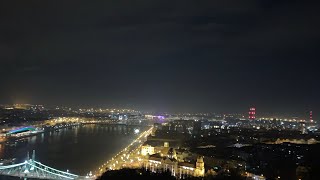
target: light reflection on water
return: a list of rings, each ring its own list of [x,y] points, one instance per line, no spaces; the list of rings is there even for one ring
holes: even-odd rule
[[[27,152],[31,153],[34,148],[36,151],[36,160],[51,167],[62,170],[68,170],[72,173],[83,175],[87,174],[90,171],[96,170],[97,167],[102,164],[123,148],[127,146],[136,136],[132,132],[128,132],[120,128],[111,128],[106,125],[86,125],[84,126],[74,127],[71,129],[62,129],[58,132],[55,131],[51,132],[47,132],[36,136],[25,138],[24,141],[19,142],[12,146],[8,145],[0,144],[0,158],[2,159],[17,158],[17,162],[21,162],[25,160]]]

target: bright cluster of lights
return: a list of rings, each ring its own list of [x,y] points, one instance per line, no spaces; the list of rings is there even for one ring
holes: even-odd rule
[[[90,112],[105,113],[135,113],[140,112],[135,110],[129,109],[109,109],[97,108],[99,109],[93,108],[85,109],[81,108],[83,109],[79,109],[80,114],[81,113],[86,112]]]
[[[135,154],[139,155],[140,154],[139,150],[144,142],[142,139],[144,138],[146,141],[146,139],[151,133],[153,129],[153,127],[152,126],[149,130],[145,131],[138,136],[140,137],[137,138],[125,148],[123,149],[114,156],[109,160],[98,168],[97,175],[97,176],[103,173],[108,167],[109,170],[113,170],[118,168],[115,166],[119,166],[121,163],[124,164],[128,162],[132,163],[134,162],[134,158],[133,155]],[[140,145],[133,149],[130,148],[138,143]],[[136,157],[139,163],[142,159],[140,157]],[[140,131],[137,129],[135,129],[135,133],[139,133]]]

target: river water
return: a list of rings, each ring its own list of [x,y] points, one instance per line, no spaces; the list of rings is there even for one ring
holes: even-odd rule
[[[94,172],[97,168],[130,143],[137,137],[133,130],[127,131],[120,127],[112,128],[107,125],[96,125],[93,124],[89,125],[76,126],[71,129],[66,128],[59,131],[47,132],[31,137],[26,138],[14,145],[10,145],[0,144],[0,159],[16,158],[16,163],[23,162],[27,156],[27,152],[30,152],[30,158],[33,150],[36,152],[36,160],[53,168],[65,171],[69,170],[70,173],[81,175],[85,175],[91,171]]]

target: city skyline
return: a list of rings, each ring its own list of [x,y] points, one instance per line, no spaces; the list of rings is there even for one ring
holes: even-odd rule
[[[116,114],[129,113],[127,112],[136,113],[150,115],[160,116],[165,117],[162,115],[171,116],[199,116],[216,117],[219,119],[231,118],[235,118],[255,120],[264,120],[273,119],[289,121],[303,120],[307,121],[312,120],[318,121],[318,115],[314,116],[313,110],[306,111],[302,111],[294,113],[272,112],[267,112],[262,110],[255,107],[251,107],[247,109],[243,109],[240,111],[235,112],[227,111],[220,112],[208,111],[188,111],[184,112],[166,111],[146,111],[139,109],[133,109],[129,107],[100,107],[96,106],[92,107],[86,106],[77,106],[53,105],[49,106],[42,104],[0,104],[0,108],[3,108],[9,110],[14,110],[12,109],[21,110],[41,111],[56,110],[60,110],[74,112],[79,112],[102,113],[111,112]],[[255,116],[251,116],[253,111]],[[256,112],[258,109],[258,113]]]
[[[146,111],[192,112],[242,112],[254,105],[265,112],[291,114],[301,114],[313,110],[316,118],[320,108],[319,81],[320,76],[317,65],[318,55],[316,42],[319,39],[317,21],[319,14],[313,3],[303,2],[273,1],[241,2],[232,0],[225,4],[214,1],[204,1],[195,5],[191,3],[171,3],[164,1],[143,1],[135,4],[125,1],[115,3],[107,2],[94,2],[89,7],[82,1],[77,1],[76,5],[71,2],[38,2],[36,7],[31,3],[17,4],[13,2],[2,2],[0,21],[3,28],[0,29],[0,78],[1,82],[0,97],[1,103],[24,103],[75,106],[129,107]]]
[[[143,0],[87,1],[83,0],[33,1],[22,1],[9,0],[0,2],[0,179],[37,179],[104,180],[116,179],[221,180],[225,179],[240,180],[320,180],[320,73],[319,68],[320,14],[318,2],[283,0],[209,0],[193,1]]]

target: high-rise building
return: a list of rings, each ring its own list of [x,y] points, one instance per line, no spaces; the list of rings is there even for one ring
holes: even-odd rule
[[[313,112],[311,110],[309,113],[310,123],[313,123]]]
[[[251,107],[249,110],[249,119],[251,120],[255,120],[256,118],[256,108],[255,107]]]

